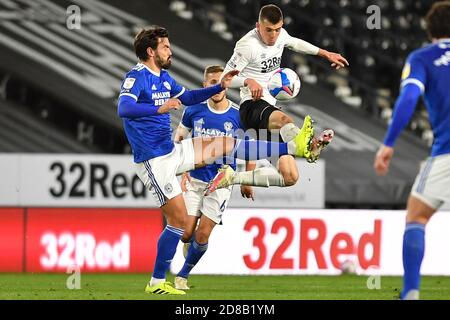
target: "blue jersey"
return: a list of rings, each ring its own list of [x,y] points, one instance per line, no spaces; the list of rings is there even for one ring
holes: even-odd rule
[[[166,113],[132,119],[128,118],[123,118],[124,129],[134,155],[134,161],[137,163],[168,154],[173,150],[174,146],[172,139],[172,134],[170,114]],[[170,98],[174,98],[178,97],[184,93],[185,88],[181,86],[171,77],[167,71],[163,70],[158,74],[144,65],[139,63],[131,71],[127,73],[125,79],[121,85],[120,96],[129,96],[135,99],[139,103],[151,104],[157,107],[161,106]]]
[[[239,107],[229,100],[229,105],[227,109],[223,111],[217,111],[210,107],[207,102],[186,107],[182,116],[181,125],[189,130],[193,130],[192,137],[206,137],[227,136],[231,137],[235,136],[235,130],[240,129],[244,130],[240,122],[239,111]],[[218,170],[222,166],[219,164],[211,164],[195,170],[190,171],[190,176],[205,182],[209,182],[216,175]],[[229,165],[235,169],[236,167],[235,162]]]
[[[433,130],[434,138],[431,155],[435,156],[443,154],[450,153],[450,39],[445,39],[412,52],[409,56],[405,65],[402,76],[402,86],[409,84],[414,84],[418,86],[423,94],[426,107],[428,111],[430,124]]]

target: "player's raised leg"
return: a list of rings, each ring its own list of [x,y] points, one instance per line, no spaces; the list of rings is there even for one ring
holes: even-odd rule
[[[268,159],[275,156],[291,155],[297,157],[301,157],[309,159],[311,155],[311,143],[314,133],[311,121],[309,126],[305,126],[305,130],[301,131],[295,138],[287,143],[281,143],[269,141],[253,140],[245,140],[228,137],[200,138],[195,138],[191,139],[194,150],[194,162],[196,167],[201,167],[213,163],[218,159],[225,156],[245,160],[251,160]]]
[[[271,168],[259,168],[252,171],[236,172],[229,166],[222,167],[214,178],[210,182],[205,194],[213,193],[216,189],[224,188],[236,184],[265,187],[274,186],[282,187],[294,185],[297,181],[299,176],[297,166],[295,160],[291,156],[283,155],[278,162],[278,170]],[[303,154],[308,162],[316,162],[322,149],[332,141],[334,133],[330,128],[322,132],[319,137],[313,138],[308,144],[309,148]],[[304,133],[305,123],[298,135],[292,140],[288,144],[299,141],[304,141],[305,137],[301,134]],[[308,115],[305,119],[306,127],[309,119]],[[295,145],[301,145],[301,142],[299,142]]]

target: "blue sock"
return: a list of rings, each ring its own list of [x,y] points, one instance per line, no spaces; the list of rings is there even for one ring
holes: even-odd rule
[[[184,264],[181,270],[177,275],[184,278],[188,278],[189,274],[194,266],[195,266],[204,254],[206,251],[208,247],[208,243],[202,244],[196,243],[198,242],[194,240],[188,250],[188,253]]]
[[[252,160],[265,159],[270,158],[274,156],[280,156],[289,154],[288,151],[288,147],[287,143],[283,143],[267,141],[257,140],[248,140],[236,139],[236,143],[232,155],[233,157],[245,160]]]
[[[157,254],[153,274],[153,278],[160,279],[165,279],[168,270],[171,262],[175,254],[178,243],[184,231],[183,229],[177,228],[169,225],[168,224],[161,234],[158,241],[157,248]]]
[[[405,229],[403,241],[403,265],[404,269],[403,284],[403,288],[401,296],[402,300],[410,290],[419,290],[420,282],[420,269],[424,254],[425,244],[425,225],[420,223],[407,223]]]

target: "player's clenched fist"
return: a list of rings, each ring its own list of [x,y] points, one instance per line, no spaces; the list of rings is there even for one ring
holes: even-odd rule
[[[168,113],[170,110],[175,109],[177,110],[181,105],[181,101],[178,99],[174,98],[170,98],[158,109],[158,113],[161,114]]]

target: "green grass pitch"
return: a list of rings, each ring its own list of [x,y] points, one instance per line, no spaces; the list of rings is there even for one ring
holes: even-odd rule
[[[192,275],[188,281],[192,288],[183,296],[163,296],[147,294],[143,291],[150,275],[144,274],[81,274],[81,289],[68,290],[66,284],[69,275],[63,274],[0,274],[0,300],[9,299],[73,299],[96,300],[112,299],[117,300],[123,299],[156,300],[290,300],[353,300],[390,300],[397,299],[402,282],[401,277],[394,277],[382,276],[380,282],[380,289],[368,290],[367,285],[367,277],[346,275],[342,276],[244,276]],[[423,277],[422,282],[421,299],[450,299],[450,277]],[[173,276],[167,278],[172,281]]]

